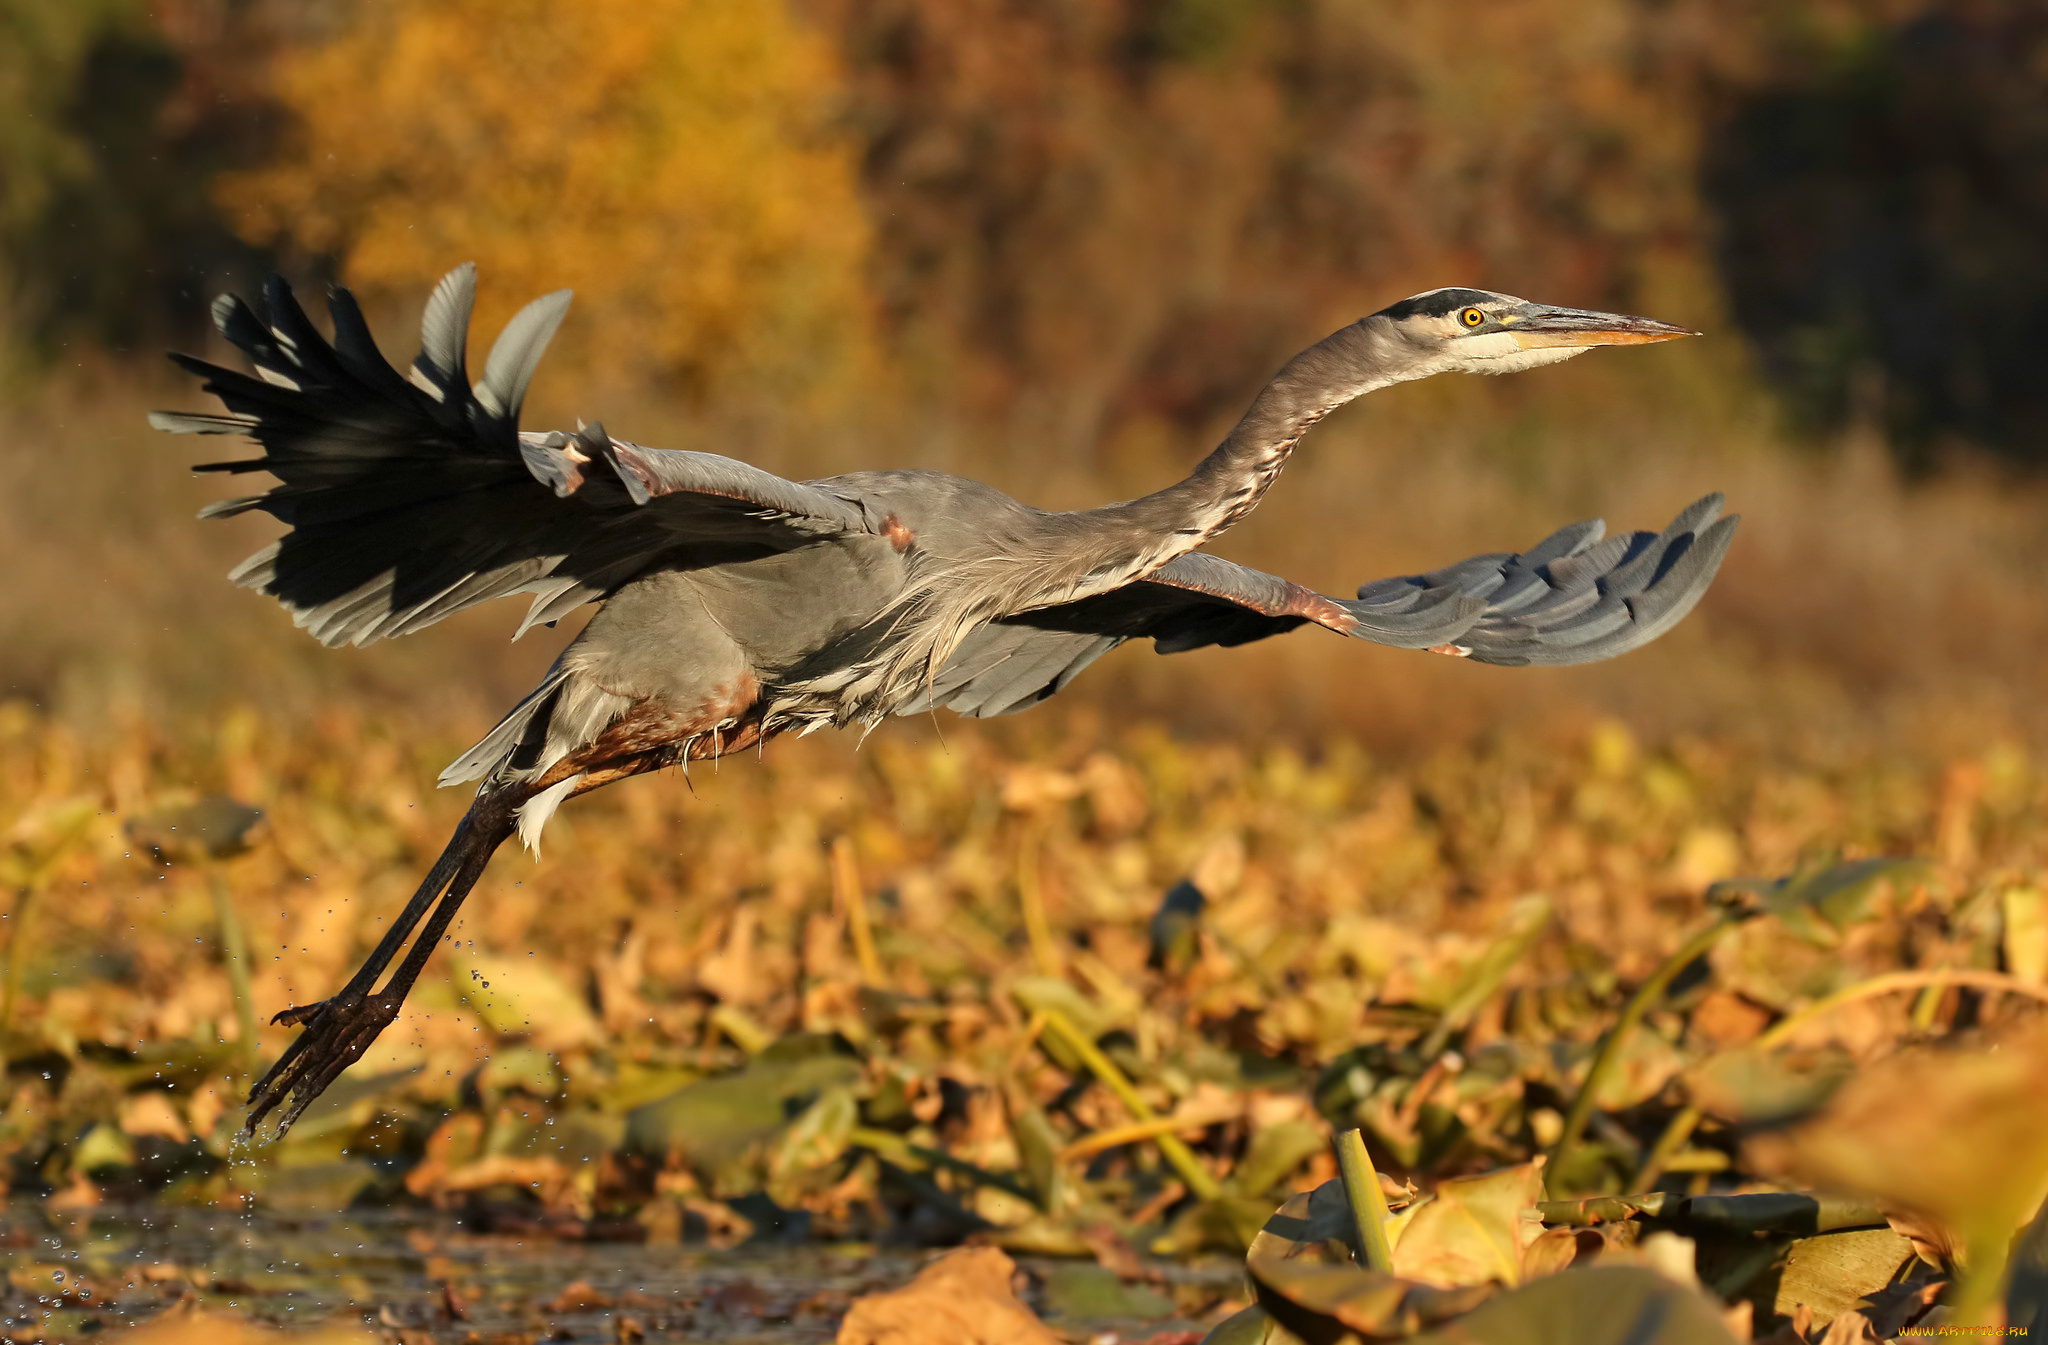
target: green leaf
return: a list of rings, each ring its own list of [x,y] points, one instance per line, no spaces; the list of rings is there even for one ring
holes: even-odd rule
[[[1213,1199],[1196,1202],[1175,1219],[1171,1228],[1151,1244],[1154,1255],[1182,1256],[1206,1250],[1239,1253],[1256,1239],[1271,1207],[1270,1198],[1225,1194]]]
[[[1044,1298],[1048,1317],[1084,1320],[1125,1319],[1155,1320],[1172,1315],[1173,1305],[1170,1299],[1143,1285],[1126,1285],[1112,1270],[1098,1264],[1077,1262],[1048,1266],[1044,1271]]]
[[[1020,978],[1010,986],[1010,995],[1027,1014],[1058,1013],[1091,1042],[1098,1041],[1116,1025],[1116,1018],[1069,983],[1054,977],[1031,976]],[[1037,1043],[1060,1068],[1070,1073],[1078,1073],[1086,1067],[1078,1053],[1055,1033],[1041,1032]]]
[[[1274,1320],[1262,1307],[1255,1304],[1232,1315],[1203,1337],[1199,1345],[1302,1345],[1301,1339]]]
[[[105,1122],[91,1126],[78,1141],[71,1154],[71,1165],[75,1171],[88,1174],[109,1169],[131,1167],[135,1160],[134,1149],[128,1137],[116,1126]]]
[[[850,1145],[852,1133],[858,1121],[858,1103],[850,1087],[835,1087],[829,1089],[789,1125],[776,1143],[770,1162],[770,1172],[779,1179],[816,1170],[836,1161]]]
[[[129,820],[125,831],[134,842],[149,848],[165,861],[227,858],[244,853],[250,848],[248,836],[264,817],[263,810],[222,795],[208,795],[191,804],[167,808]]]
[[[841,1054],[810,1054],[811,1044],[791,1048],[794,1059],[776,1056],[772,1047],[735,1073],[697,1081],[661,1099],[633,1110],[627,1117],[626,1146],[629,1151],[656,1158],[677,1158],[709,1181],[740,1163],[757,1146],[765,1146],[800,1112],[831,1089],[851,1089],[862,1077],[860,1061]]]
[[[1736,1340],[1722,1320],[1720,1309],[1711,1299],[1644,1266],[1594,1266],[1551,1275],[1487,1301],[1456,1321],[1412,1338],[1414,1345],[1736,1345]]]
[[[451,956],[452,983],[463,1001],[500,1037],[530,1038],[542,1046],[558,1050],[598,1044],[606,1035],[583,996],[531,956],[464,952]]]
[[[1021,1105],[1014,1108],[1010,1127],[1022,1164],[1040,1208],[1050,1213],[1062,1212],[1074,1203],[1079,1194],[1069,1180],[1059,1154],[1063,1146],[1060,1136],[1042,1110],[1034,1105]]]
[[[1294,1119],[1254,1131],[1245,1152],[1225,1186],[1231,1193],[1248,1197],[1264,1196],[1305,1162],[1326,1150],[1329,1142],[1322,1129],[1305,1120]]]
[[[1407,1334],[1423,1325],[1452,1318],[1490,1295],[1491,1285],[1444,1290],[1361,1268],[1350,1249],[1355,1227],[1341,1183],[1333,1180],[1287,1201],[1253,1238],[1245,1261],[1261,1306],[1284,1328],[1310,1340],[1329,1340],[1349,1329],[1369,1335]]]
[[[554,1098],[563,1091],[564,1081],[559,1067],[551,1055],[530,1045],[516,1044],[495,1050],[480,1068],[475,1079],[479,1095],[492,1101],[510,1092],[524,1092],[536,1098]]]
[[[1883,882],[1926,870],[1924,860],[1878,857],[1820,867],[1775,880],[1737,879],[1715,884],[1708,890],[1709,901],[1747,913],[1775,915],[1789,931],[1820,947],[1836,947],[1843,932],[1875,915],[1874,896]]]

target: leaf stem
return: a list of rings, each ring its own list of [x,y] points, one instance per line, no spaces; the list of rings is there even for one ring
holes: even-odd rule
[[[848,1132],[849,1144],[877,1152],[899,1167],[913,1170],[920,1164],[952,1171],[979,1185],[997,1188],[1027,1201],[1035,1201],[1035,1195],[1013,1176],[994,1172],[941,1151],[914,1144],[897,1134],[869,1127],[856,1126]]]
[[[1961,985],[1984,990],[2009,992],[2048,1002],[2048,987],[2033,985],[2002,973],[1964,968],[1943,968],[1885,973],[1851,985],[1792,1012],[1754,1040],[1748,1049],[1768,1050],[1780,1045],[1801,1027],[1843,1005],[1897,990]]]
[[[259,1031],[249,970],[245,939],[229,887],[217,869],[207,875],[220,933],[222,950],[234,1000],[238,1032],[235,1056],[243,1073],[252,1072],[257,1059]]]
[[[5,953],[4,989],[0,989],[0,1029],[10,1028],[18,1000],[25,959],[26,946],[24,936],[36,889],[32,885],[23,884],[17,890],[10,922],[12,927]]]
[[[1040,974],[1056,978],[1063,975],[1064,969],[1058,947],[1052,935],[1044,901],[1042,866],[1043,834],[1036,828],[1028,829],[1020,849],[1017,879],[1022,915],[1029,943]]]
[[[1583,1082],[1568,1111],[1548,1167],[1547,1183],[1559,1182],[1566,1157],[1578,1143],[1593,1112],[1600,1093],[1618,1066],[1622,1046],[1650,1009],[1660,999],[1681,970],[1709,950],[1740,922],[1723,917],[1695,932],[1641,984],[1625,1004],[1613,1028],[1603,1038]],[[1549,1188],[1553,1197],[1563,1194],[1554,1184]]]
[[[1702,1116],[1701,1107],[1690,1103],[1675,1115],[1647,1153],[1630,1186],[1635,1191],[1648,1191],[1690,1138]]]
[[[1065,1042],[1097,1078],[1118,1098],[1138,1122],[1155,1122],[1159,1118],[1117,1066],[1058,1010],[1047,1009],[1043,1011],[1045,1030]],[[1215,1200],[1221,1193],[1220,1183],[1202,1165],[1188,1146],[1173,1133],[1162,1133],[1153,1138],[1156,1146],[1193,1194],[1200,1200]]]
[[[1333,1143],[1341,1179],[1355,1224],[1361,1263],[1369,1270],[1391,1273],[1393,1269],[1392,1250],[1384,1229],[1389,1216],[1383,1192],[1360,1130],[1355,1128],[1337,1134]]]
[[[835,840],[832,849],[833,880],[837,897],[847,916],[849,931],[864,984],[879,989],[887,989],[887,980],[878,955],[858,870],[856,855],[851,837],[842,835]]]

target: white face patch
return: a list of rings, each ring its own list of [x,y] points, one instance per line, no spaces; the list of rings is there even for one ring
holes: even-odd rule
[[[1558,363],[1581,354],[1590,347],[1555,347],[1523,349],[1510,332],[1499,332],[1463,338],[1451,344],[1451,352],[1455,360],[1453,367],[1466,372],[1491,375],[1512,373]]]
[[[1522,347],[1510,331],[1496,331],[1486,333],[1459,337],[1453,347],[1461,363],[1475,359],[1491,360],[1522,352]]]

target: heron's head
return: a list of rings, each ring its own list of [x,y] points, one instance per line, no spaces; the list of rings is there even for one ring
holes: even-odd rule
[[[1391,333],[1410,346],[1429,372],[1509,373],[1566,360],[1596,346],[1642,344],[1697,334],[1687,329],[1643,317],[1545,305],[1494,292],[1456,287],[1429,291],[1404,300],[1375,315]]]

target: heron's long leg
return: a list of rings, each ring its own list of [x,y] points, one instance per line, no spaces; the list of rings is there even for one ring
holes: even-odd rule
[[[463,862],[466,844],[474,829],[474,809],[462,819],[446,847],[383,938],[343,988],[330,998],[338,1000],[366,995],[389,962],[400,952],[414,928],[449,884]],[[273,1016],[274,1024],[299,1024],[309,1019],[327,1000],[315,1004],[291,1006]]]
[[[567,759],[539,781],[482,795],[457,828],[444,852],[365,963],[336,995],[318,1003],[287,1009],[272,1021],[302,1025],[302,1032],[251,1090],[244,1134],[249,1136],[274,1111],[278,1112],[276,1135],[281,1137],[319,1094],[363,1053],[397,1014],[407,994],[499,845],[513,833],[516,807],[538,791],[574,774],[576,795],[661,766],[671,759],[664,750],[646,750],[613,759]],[[371,988],[411,937],[405,958],[380,991]]]
[[[271,1112],[281,1107],[276,1133],[280,1138],[319,1094],[366,1050],[396,1014],[454,914],[482,874],[495,850],[512,832],[509,809],[481,804],[467,815],[433,870],[362,968],[335,997],[279,1015],[278,1020],[303,1023],[303,1031],[251,1091],[244,1134],[252,1134]],[[382,990],[370,994],[370,988],[424,915],[427,921],[400,968]]]

